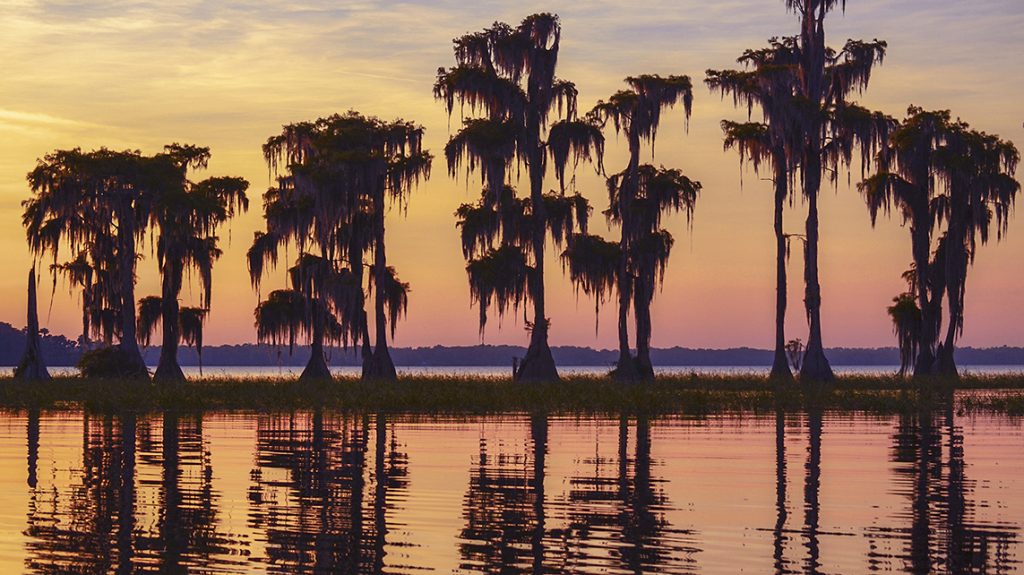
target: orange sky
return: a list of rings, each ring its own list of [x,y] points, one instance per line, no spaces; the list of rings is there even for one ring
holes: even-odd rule
[[[386,118],[403,117],[427,126],[427,147],[442,157],[450,123],[430,92],[436,68],[453,64],[450,38],[500,20],[515,22],[535,10],[557,11],[564,21],[559,75],[578,83],[581,110],[619,89],[624,75],[685,73],[694,77],[696,101],[688,135],[678,110],[664,118],[654,162],[681,169],[704,184],[691,232],[679,217],[667,222],[677,241],[664,288],[653,304],[655,347],[771,347],[774,295],[774,258],[770,184],[746,172],[741,188],[737,155],[721,151],[720,119],[745,116],[706,90],[701,83],[705,69],[730,67],[744,48],[761,46],[768,37],[796,33],[796,22],[780,1],[521,2],[514,9],[499,2],[328,2],[284,2],[262,7],[243,2],[97,2],[85,7],[58,2],[16,0],[0,4],[0,49],[5,61],[0,88],[0,243],[5,273],[0,278],[0,320],[24,325],[25,272],[31,264],[20,222],[20,202],[29,195],[24,177],[37,159],[54,148],[138,148],[150,153],[175,140],[212,147],[209,175],[241,175],[252,181],[253,209],[223,232],[225,254],[214,270],[213,306],[205,340],[212,344],[253,341],[252,312],[257,300],[249,285],[243,255],[255,230],[262,227],[259,194],[270,184],[259,146],[283,124],[352,109]],[[861,102],[899,117],[909,104],[950,109],[974,126],[1024,144],[1019,96],[1024,90],[1018,59],[1024,47],[1024,5],[1017,1],[851,0],[846,11],[829,17],[830,44],[841,44],[847,37],[887,39],[890,53]],[[862,200],[843,175],[838,190],[824,189],[821,199],[824,340],[827,346],[880,346],[894,343],[885,307],[903,287],[899,276],[910,260],[909,232],[896,221],[881,220],[873,230]],[[408,317],[398,328],[397,346],[479,343],[476,309],[471,309],[453,210],[476,197],[479,179],[452,181],[438,160],[431,180],[414,193],[407,217],[389,215],[389,260],[413,287]],[[1008,239],[982,249],[969,276],[964,345],[1024,345],[1024,234],[1012,219]],[[547,271],[552,343],[604,347],[614,346],[614,309],[604,309],[596,335],[592,302],[575,294],[552,253]],[[50,309],[49,280],[44,278],[40,306],[42,326],[74,337],[80,331],[77,296],[59,284]],[[788,336],[807,338],[802,306],[800,253],[793,252]],[[521,317],[490,322],[486,343],[526,343]],[[599,211],[607,206],[603,184],[587,166],[579,171],[578,186]],[[138,297],[158,293],[155,261],[141,261]],[[608,171],[618,171],[624,163],[624,146],[609,133]],[[787,232],[801,232],[805,208],[798,199],[787,215]],[[610,233],[598,214],[592,232]],[[283,283],[283,267],[265,289]],[[184,291],[186,303],[199,294]]]

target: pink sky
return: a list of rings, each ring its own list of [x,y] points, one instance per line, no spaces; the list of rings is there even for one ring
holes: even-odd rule
[[[774,262],[770,184],[739,170],[737,155],[722,151],[719,120],[745,116],[703,88],[704,69],[730,67],[744,48],[761,46],[768,37],[796,33],[796,22],[781,2],[546,2],[524,2],[513,9],[499,2],[478,2],[468,9],[460,2],[368,2],[345,8],[333,2],[282,3],[265,10],[235,3],[95,3],[86,8],[28,0],[0,6],[0,49],[6,55],[0,110],[0,240],[6,272],[0,279],[0,320],[24,325],[24,273],[32,263],[20,223],[20,202],[29,196],[24,177],[39,157],[56,148],[138,148],[151,154],[174,140],[212,147],[209,175],[241,175],[252,181],[253,209],[223,233],[225,254],[214,270],[213,306],[206,338],[210,344],[253,341],[252,312],[258,298],[249,285],[243,254],[261,223],[259,194],[270,184],[259,146],[284,124],[351,109],[387,118],[403,117],[427,126],[426,147],[442,156],[450,122],[430,91],[437,67],[452,64],[451,38],[498,20],[516,21],[535,10],[551,10],[563,16],[563,37],[559,75],[578,83],[581,110],[620,88],[622,77],[641,73],[690,74],[696,83],[694,114],[687,134],[680,111],[668,114],[659,133],[655,162],[680,169],[704,184],[691,231],[679,217],[666,224],[677,240],[664,288],[654,303],[654,345],[696,347],[771,346],[773,330]],[[1024,143],[1019,96],[1024,90],[1018,59],[1024,48],[1024,4],[1012,1],[907,1],[853,0],[829,19],[830,44],[840,44],[848,37],[888,40],[890,53],[861,103],[900,117],[908,104],[949,109],[976,127]],[[412,288],[409,316],[398,328],[397,346],[473,344],[480,341],[452,212],[477,194],[478,180],[450,179],[439,159],[430,181],[415,191],[406,218],[396,211],[389,216],[389,259]],[[843,173],[838,188],[824,190],[821,198],[824,337],[826,346],[883,346],[895,343],[885,308],[903,286],[899,276],[910,261],[909,230],[883,218],[873,230],[862,199]],[[1007,240],[983,247],[970,274],[963,346],[1024,345],[1024,233],[1012,219]],[[603,309],[596,334],[592,301],[576,295],[552,252],[547,271],[552,344],[612,347],[615,340],[613,308]],[[59,283],[51,304],[49,278],[44,278],[40,306],[42,326],[73,336],[79,332],[78,298]],[[806,338],[799,247],[790,265],[789,336]],[[490,322],[485,342],[526,344],[521,317]],[[577,185],[599,212],[607,203],[603,184],[588,167],[580,169]],[[141,261],[138,297],[159,292],[154,258]],[[623,144],[609,134],[608,171],[618,171],[624,163]],[[801,232],[806,208],[798,199],[787,213],[787,232]],[[598,214],[591,231],[612,235]],[[273,275],[265,291],[283,283],[283,268]],[[199,294],[186,288],[182,298],[188,303]]]

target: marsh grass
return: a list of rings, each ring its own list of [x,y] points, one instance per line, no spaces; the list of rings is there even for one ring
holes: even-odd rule
[[[397,413],[472,414],[527,412],[606,414],[696,415],[726,412],[806,411],[810,409],[878,413],[901,413],[954,402],[960,412],[995,412],[1024,416],[1024,376],[967,376],[958,382],[937,379],[916,387],[896,377],[850,376],[824,388],[804,388],[798,384],[777,388],[765,376],[695,375],[662,378],[651,384],[629,385],[594,376],[568,377],[560,383],[514,384],[507,377],[429,376],[406,377],[397,382],[364,382],[354,379],[314,382],[275,378],[213,378],[172,386],[118,379],[57,378],[49,382],[28,383],[7,379],[0,380],[0,408],[83,408],[94,411],[228,410],[273,412],[322,407],[336,410]]]

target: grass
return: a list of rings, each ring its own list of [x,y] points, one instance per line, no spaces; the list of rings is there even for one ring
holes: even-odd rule
[[[230,378],[202,380],[177,386],[122,380],[59,378],[47,383],[29,383],[0,378],[0,409],[40,408],[45,409],[82,408],[92,411],[284,411],[319,407],[348,411],[445,414],[474,414],[526,412],[605,414],[697,415],[724,412],[804,411],[810,409],[888,414],[914,411],[946,404],[952,390],[977,390],[955,395],[957,411],[1024,415],[1024,376],[968,376],[959,381],[934,380],[918,389],[895,377],[847,376],[824,388],[806,391],[797,384],[777,391],[765,377],[693,375],[661,378],[653,384],[623,385],[602,377],[584,376],[570,377],[557,384],[513,384],[506,378],[411,376],[394,383],[366,382],[346,378],[330,382],[299,382],[293,379],[265,378]]]

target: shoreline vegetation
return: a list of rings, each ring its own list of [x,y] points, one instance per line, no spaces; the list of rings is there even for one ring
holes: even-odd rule
[[[794,384],[778,385],[766,376],[712,376],[691,374],[686,376],[666,376],[640,386],[595,376],[567,376],[558,382],[517,384],[508,377],[411,376],[394,381],[365,381],[355,378],[308,381],[291,378],[214,378],[173,386],[141,383],[133,379],[94,379],[79,377],[58,377],[46,382],[24,382],[9,378],[0,379],[0,409],[82,409],[99,412],[210,411],[286,411],[321,408],[344,411],[447,415],[471,415],[534,412],[558,414],[627,414],[700,416],[721,413],[811,412],[816,411],[888,414],[917,412],[948,406],[951,400],[958,412],[1024,416],[1024,375],[962,375],[959,379],[937,378],[919,386],[895,376],[839,376],[833,384],[812,390]]]

